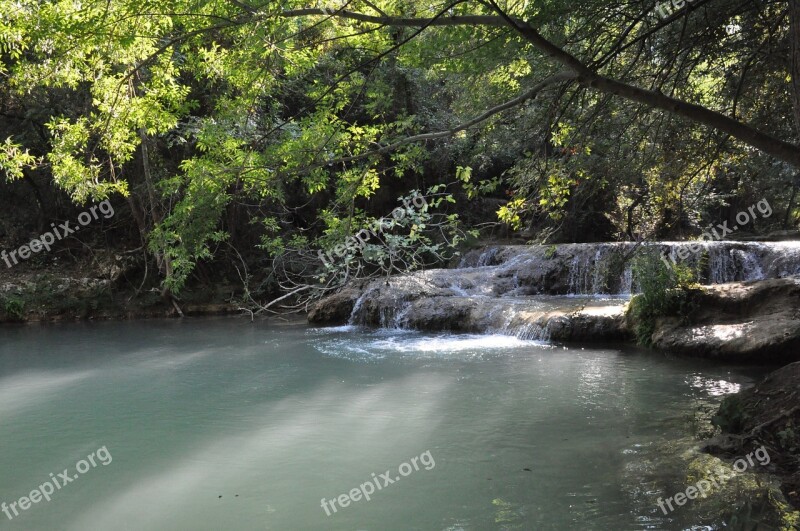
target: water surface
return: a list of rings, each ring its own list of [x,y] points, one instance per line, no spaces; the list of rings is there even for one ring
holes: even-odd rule
[[[352,328],[312,329],[300,324],[249,323],[236,318],[0,328],[0,501],[11,503],[102,446],[114,459],[107,466],[99,465],[10,521],[0,512],[0,529],[133,530],[291,530],[682,529],[701,522],[698,511],[687,505],[666,519],[655,504],[656,497],[673,495],[683,483],[681,467],[669,465],[683,447],[674,440],[690,440],[700,417],[725,395],[753,382],[747,371],[617,347],[566,347],[503,336],[478,336],[359,330]],[[320,500],[335,498],[389,470],[395,478],[399,465],[428,451],[436,465],[414,471],[371,496],[327,516]]]

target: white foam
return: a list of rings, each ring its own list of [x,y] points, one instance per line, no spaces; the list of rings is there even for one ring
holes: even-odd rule
[[[384,340],[376,341],[370,345],[374,348],[403,352],[459,352],[477,350],[483,351],[492,350],[501,350],[546,345],[542,341],[524,340],[513,336],[501,335],[462,335],[448,334],[439,336],[411,338],[400,338],[394,337]]]
[[[344,334],[317,341],[315,347],[319,352],[332,357],[363,361],[375,361],[389,358],[416,359],[481,359],[485,356],[504,355],[520,351],[541,350],[545,348],[554,348],[550,344],[537,340],[523,339],[510,335],[447,334],[424,334],[412,331],[379,329],[371,332],[355,331],[351,334]]]

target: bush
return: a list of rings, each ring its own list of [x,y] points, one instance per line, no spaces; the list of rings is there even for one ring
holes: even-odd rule
[[[639,344],[649,346],[652,342],[652,336],[655,330],[656,320],[661,317],[677,315],[686,318],[691,310],[689,302],[688,290],[696,285],[693,271],[687,266],[680,264],[668,265],[654,249],[643,249],[634,257],[632,266],[635,281],[641,293],[633,297],[629,306],[628,313],[634,324],[634,331]]]
[[[19,321],[24,321],[24,314],[25,306],[24,302],[21,298],[13,296],[2,296],[0,299],[0,306],[2,306],[3,312],[7,315],[10,320]]]

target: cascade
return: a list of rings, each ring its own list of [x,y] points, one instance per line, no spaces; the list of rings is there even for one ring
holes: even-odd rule
[[[390,284],[382,280],[368,287],[354,303],[349,321],[351,325],[378,325],[385,328],[406,328],[419,311],[414,305],[416,300],[439,296],[445,305],[447,300],[476,309],[493,330],[525,339],[546,339],[550,334],[547,318],[539,323],[537,316],[547,316],[554,311],[573,311],[586,303],[596,309],[607,301],[619,305],[640,289],[630,258],[641,245],[655,248],[666,262],[683,264],[692,269],[701,285],[780,278],[800,274],[800,242],[695,242],[682,242],[565,244],[557,246],[494,246],[465,254],[457,269],[440,269],[421,271],[393,278]],[[441,303],[434,300],[433,307]]]

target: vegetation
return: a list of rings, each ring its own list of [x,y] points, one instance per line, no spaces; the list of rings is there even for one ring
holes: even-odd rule
[[[425,259],[402,260],[412,268],[446,260],[466,234],[459,223],[491,235],[517,235],[543,242],[649,239],[695,235],[706,225],[730,220],[755,197],[766,197],[780,214],[747,228],[760,231],[795,227],[800,216],[796,203],[800,112],[800,1],[698,0],[662,20],[650,2],[539,0],[532,2],[461,0],[433,4],[411,0],[349,0],[314,6],[297,0],[202,2],[182,0],[55,1],[0,0],[0,195],[6,214],[0,216],[0,238],[9,249],[74,214],[78,205],[111,197],[118,214],[97,239],[127,249],[140,249],[145,263],[133,285],[140,293],[156,287],[171,299],[191,283],[216,275],[256,279],[260,287],[247,294],[271,300],[293,290],[299,273],[307,281],[348,277],[318,261],[288,271],[281,265],[323,249],[326,253],[395,206],[396,198],[436,187],[444,199],[433,214],[447,227],[447,235],[435,228],[424,235]],[[370,246],[344,261],[368,275],[387,270],[381,250]]]
[[[13,321],[22,321],[24,318],[24,313],[25,309],[23,300],[18,297],[10,296],[0,297],[0,306],[2,306],[2,310],[9,319]]]
[[[689,294],[688,290],[696,285],[694,273],[690,267],[684,264],[675,264],[670,266],[660,258],[655,249],[643,249],[633,259],[633,270],[640,293],[632,298],[628,310],[628,314],[634,324],[634,332],[639,343],[646,346],[651,344],[656,322],[660,318],[670,316],[687,316],[691,310]]]

